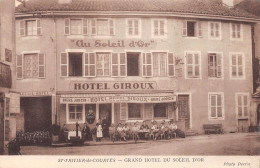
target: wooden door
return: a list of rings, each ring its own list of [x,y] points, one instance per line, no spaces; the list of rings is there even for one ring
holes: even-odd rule
[[[249,126],[248,119],[239,119],[238,122],[238,132],[248,132],[249,128]]]
[[[185,128],[186,130],[190,128],[190,114],[189,99],[189,95],[179,95],[178,98],[178,119],[181,120],[185,121]]]

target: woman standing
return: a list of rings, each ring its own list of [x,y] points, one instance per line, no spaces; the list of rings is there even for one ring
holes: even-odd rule
[[[101,142],[101,138],[103,137],[102,128],[101,124],[99,123],[96,124],[97,128],[97,141],[100,142]]]

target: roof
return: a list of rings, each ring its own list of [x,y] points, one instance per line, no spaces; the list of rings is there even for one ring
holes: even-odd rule
[[[46,11],[85,11],[109,11],[146,12],[167,12],[195,14],[223,16],[229,16],[251,18],[255,18],[255,16],[245,11],[238,8],[234,9],[223,5],[221,0],[68,0],[72,2],[63,4],[57,2],[63,0],[27,0],[25,5],[21,4],[16,8],[16,13],[26,13]]]
[[[260,17],[260,0],[245,0],[235,6],[235,8],[244,10],[255,15]]]

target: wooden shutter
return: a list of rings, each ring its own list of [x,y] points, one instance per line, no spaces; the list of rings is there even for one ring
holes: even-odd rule
[[[25,36],[25,22],[26,21],[22,20],[20,22],[20,36]]]
[[[39,54],[39,65],[38,63],[39,69],[39,78],[44,78],[45,76],[45,55],[43,54]]]
[[[167,106],[168,112],[168,119],[174,119],[175,117],[175,112],[173,103],[168,103],[168,108]]]
[[[116,53],[112,53],[112,58],[111,56],[112,60],[111,63],[112,61],[112,77],[118,77],[119,75],[119,66],[118,68],[119,63],[118,56],[120,54]]]
[[[198,36],[198,37],[202,37],[202,31],[201,22],[199,21],[197,22],[197,26],[198,32],[197,30]]]
[[[67,18],[65,20],[65,35],[69,35],[70,33],[70,20],[71,19]]]
[[[17,70],[16,68],[17,72],[17,77],[18,79],[22,79],[23,77],[23,55],[21,54],[22,55],[17,55],[17,62],[16,66],[17,64]]]
[[[151,103],[147,104],[144,104],[144,120],[152,120],[153,118],[153,110],[154,112],[153,108],[153,104]]]
[[[199,54],[195,53],[194,56],[194,63],[195,61],[194,68],[194,75],[195,77],[199,77],[200,75],[200,65]]]
[[[187,36],[187,21],[183,21],[182,24],[182,34],[183,36]]]
[[[223,107],[222,103],[222,99],[221,95],[217,95],[217,117],[223,117],[222,110],[222,105]]]
[[[87,35],[88,33],[88,20],[85,18],[84,17],[82,21],[83,23],[83,35]]]
[[[150,53],[143,53],[143,59],[142,57],[143,62],[142,60],[143,66],[142,65],[143,69],[144,70],[142,70],[144,78],[145,77],[152,77],[152,54]]]
[[[208,76],[210,77],[214,77],[214,54],[212,55],[213,54],[209,54],[208,57]]]
[[[173,77],[175,76],[175,62],[173,53],[168,53],[168,76]]]
[[[61,53],[61,61],[60,59],[61,63],[60,61],[61,72],[61,76],[63,77],[67,77],[68,75],[68,53]]]
[[[120,120],[127,120],[127,103],[120,103]]]
[[[217,77],[222,77],[222,55],[218,53],[217,55],[216,53],[216,57],[217,61],[216,59],[217,63],[217,75],[216,73]]]
[[[84,76],[89,77],[95,77],[96,75],[96,67],[95,69],[96,64],[95,57],[95,53],[85,53],[84,56]]]
[[[41,20],[39,19],[36,20],[37,28],[37,35],[41,35],[42,33],[41,24]]]
[[[113,19],[109,19],[108,22],[109,20],[109,29],[110,35],[115,35],[115,23]]]
[[[90,21],[91,35],[97,35],[97,23],[96,19],[91,19]]]
[[[126,53],[120,53],[119,61],[120,65],[119,70],[120,68],[120,76],[122,77],[126,77],[127,70],[127,66],[126,61],[127,63]]]
[[[186,58],[187,59],[186,64],[186,66],[187,70],[186,68],[187,76],[188,77],[193,77],[193,71],[194,73],[193,66],[194,63],[193,58],[193,54],[189,53],[187,53]]]

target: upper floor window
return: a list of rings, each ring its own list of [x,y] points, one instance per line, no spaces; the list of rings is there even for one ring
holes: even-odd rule
[[[241,53],[230,53],[230,73],[231,73],[230,75],[231,79],[244,79],[245,77],[245,68],[244,55]]]
[[[186,52],[186,78],[200,78],[201,76],[201,70],[200,57],[200,53],[198,52]]]
[[[127,33],[127,36],[132,37],[140,37],[141,35],[141,20],[139,19],[127,19],[127,31],[126,29]]]
[[[217,78],[221,78],[222,76],[222,54],[218,53],[209,53],[208,56],[208,76],[210,77]]]
[[[38,19],[33,19],[29,20],[21,20],[20,23],[20,36],[32,36],[41,35],[41,21]]]
[[[230,36],[231,40],[242,40],[243,38],[242,24],[230,23],[230,33],[231,31]]]
[[[236,96],[236,102],[237,114],[238,118],[248,117],[249,107],[249,97],[247,93],[237,93]]]
[[[113,19],[98,19],[94,18],[90,19],[84,18],[66,18],[65,21],[65,34],[68,35],[91,35],[106,36],[115,35],[115,24]]]
[[[199,21],[185,21],[187,20],[183,21],[183,25],[182,34],[183,36],[192,37],[202,37],[202,35],[201,22]]]
[[[209,119],[224,119],[224,97],[223,93],[209,93]]]
[[[44,78],[45,76],[45,58],[44,54],[34,53],[27,53],[29,54],[18,55],[17,58],[17,65],[16,63],[17,69],[17,78],[20,79],[25,78],[23,79],[30,78]]]
[[[216,39],[220,40],[221,38],[221,23],[219,22],[209,22],[209,31],[208,29],[209,33],[209,38],[212,39]]]
[[[110,53],[102,52],[92,53],[72,52],[67,53],[61,53],[60,66],[61,76],[83,76],[87,77],[106,76],[118,77],[135,76],[151,77],[154,76],[168,76],[173,77],[175,74],[175,59],[173,53],[162,52],[146,53],[141,54],[137,52],[121,53]]]
[[[152,21],[152,37],[165,37],[166,35],[166,20],[160,19],[155,19],[153,20]]]

